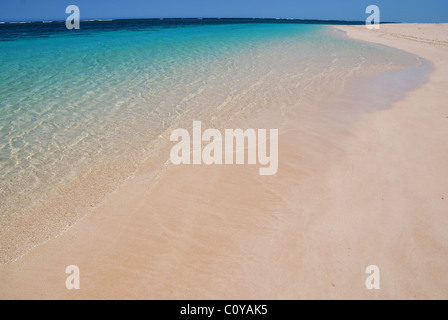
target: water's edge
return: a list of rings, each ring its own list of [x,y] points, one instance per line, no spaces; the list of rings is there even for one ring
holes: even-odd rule
[[[4,265],[16,260],[34,248],[63,234],[72,227],[84,217],[90,214],[97,208],[106,202],[120,187],[136,177],[141,176],[151,179],[150,183],[145,185],[146,188],[153,186],[157,180],[170,165],[169,158],[169,135],[175,125],[183,125],[188,129],[191,119],[179,119],[174,126],[166,126],[157,143],[153,145],[153,152],[136,166],[132,166],[123,171],[120,163],[115,164],[124,173],[108,183],[108,188],[102,189],[103,184],[99,181],[92,183],[93,177],[88,175],[80,177],[76,184],[68,186],[66,190],[60,190],[59,195],[50,200],[37,210],[46,214],[35,216],[23,225],[23,231],[28,230],[31,226],[35,233],[39,233],[38,241],[33,245],[22,248],[11,246],[1,247],[0,256],[0,265]],[[432,69],[431,63],[419,58],[419,64],[410,68],[394,70],[372,75],[354,75],[348,78],[347,82],[342,91],[325,93],[329,96],[324,100],[329,108],[318,112],[327,112],[334,113],[334,118],[344,119],[349,126],[367,112],[373,112],[389,108],[393,103],[402,99],[406,94],[422,85],[426,80],[426,76]],[[330,100],[336,104],[347,103],[352,106],[340,115],[337,110],[331,110]],[[234,120],[236,113],[229,119],[221,119],[220,127],[235,127],[239,122]],[[60,203],[59,196],[76,195],[68,208],[66,203]],[[259,111],[254,109],[243,112],[241,119],[255,117]],[[98,190],[83,190],[84,184],[100,186]],[[53,230],[46,235],[41,234],[51,225],[58,231]],[[401,81],[404,79],[413,79],[413,81]],[[113,164],[106,169],[113,170]]]

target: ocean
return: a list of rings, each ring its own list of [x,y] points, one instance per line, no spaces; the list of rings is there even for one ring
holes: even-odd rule
[[[64,23],[0,24],[0,264],[10,261],[35,246],[67,229],[137,171],[141,164],[155,158],[168,160],[167,147],[171,130],[184,126],[190,127],[193,120],[202,120],[207,126],[221,128],[235,119],[242,123],[262,110],[278,107],[284,115],[290,110],[305,114],[316,112],[319,100],[330,92],[339,91],[353,78],[415,68],[422,62],[414,56],[395,49],[351,40],[324,24],[280,21],[174,19],[170,20],[131,20],[81,22],[81,30],[67,30]]]

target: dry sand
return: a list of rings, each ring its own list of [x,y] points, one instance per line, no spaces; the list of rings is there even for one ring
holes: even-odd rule
[[[55,299],[120,298],[221,299],[380,298],[448,298],[448,231],[448,138],[448,25],[382,25],[380,31],[370,31],[358,26],[337,27],[352,37],[403,49],[431,61],[435,66],[428,83],[409,94],[390,109],[367,114],[348,129],[340,129],[339,135],[304,137],[301,133],[308,128],[300,128],[292,121],[280,130],[280,168],[277,177],[259,177],[257,167],[237,166],[188,166],[170,167],[149,190],[152,168],[144,168],[136,178],[123,186],[98,208],[63,235],[36,248],[20,259],[0,269],[0,298],[46,298]],[[73,264],[81,269],[81,291],[68,291],[65,287],[66,267]],[[369,291],[365,286],[367,265],[378,265],[381,271],[381,290]],[[276,114],[264,114],[259,121],[275,125]],[[325,120],[316,118],[315,126],[322,126],[320,133],[325,132]],[[307,149],[307,154],[301,153],[302,146]]]

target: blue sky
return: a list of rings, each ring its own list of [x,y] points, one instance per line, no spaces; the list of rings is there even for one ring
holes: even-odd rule
[[[265,17],[280,18],[315,19],[353,20],[362,21],[366,19],[365,8],[372,3],[381,7],[381,21],[412,22],[448,22],[448,0],[290,0],[0,0],[0,21],[31,21],[54,20],[66,20],[65,8],[71,4],[78,5],[81,11],[81,19],[114,18],[136,18],[179,17],[240,17],[261,18]]]

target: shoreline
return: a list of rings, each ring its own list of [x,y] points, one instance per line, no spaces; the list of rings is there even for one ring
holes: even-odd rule
[[[174,121],[168,121],[169,127],[163,119],[163,130],[150,138],[144,143],[135,143],[148,152],[133,152],[133,148],[116,156],[104,158],[92,159],[92,164],[69,173],[76,178],[63,183],[55,184],[52,188],[56,192],[50,192],[43,187],[41,194],[33,194],[23,193],[23,197],[13,198],[16,203],[4,202],[1,208],[6,214],[0,217],[0,225],[5,226],[0,233],[0,241],[4,244],[0,249],[0,265],[4,265],[21,257],[31,249],[59,236],[75,225],[80,220],[89,215],[107,199],[111,193],[138,173],[147,174],[146,167],[150,166],[154,177],[159,176],[166,166],[169,151],[163,149],[169,142],[169,133],[181,124],[187,127],[191,124],[182,120],[182,116],[178,116]],[[272,92],[276,101],[267,107],[275,110],[292,108],[290,104],[293,99],[299,99],[301,103],[292,107],[298,109],[315,109],[303,112],[307,114],[317,113],[316,109],[325,109],[325,113],[331,113],[330,119],[340,117],[327,107],[333,102],[329,100],[321,104],[317,100],[334,92],[348,80],[355,85],[366,81],[370,83],[370,77],[383,72],[388,79],[392,73],[400,73],[399,61],[394,60],[399,64],[384,66],[380,70],[364,67],[352,69],[346,74],[341,73],[338,77],[326,75],[317,71],[312,78],[323,79],[308,83],[303,89],[296,86],[302,92],[307,91],[306,95],[298,94],[294,87],[295,81],[301,81],[303,70],[301,66],[291,78],[287,69],[279,73],[280,77],[290,79],[285,82],[286,99],[280,99],[274,94],[275,83],[272,87],[263,75],[260,66],[251,71],[259,73],[262,78],[254,79],[248,87],[253,93],[247,92],[234,99],[232,92],[227,89],[223,91],[217,88],[212,94],[218,97],[217,110],[211,111],[213,115],[204,117],[213,127],[217,126],[223,128],[224,123],[229,122],[225,127],[246,127],[246,120],[255,118],[260,106],[264,110],[263,101],[258,101],[258,97],[263,97],[263,91]],[[350,45],[355,44],[340,32],[336,33],[329,27],[320,27],[323,36],[336,37]],[[390,95],[381,102],[374,97],[368,104],[372,110],[377,108],[373,100],[380,104],[387,103],[383,106],[387,108]],[[193,98],[205,88],[203,86],[183,100]],[[413,65],[415,57],[409,54],[405,64]],[[283,124],[281,119],[274,125],[269,121],[263,121],[277,128]],[[351,116],[361,114],[363,110],[350,110]],[[364,102],[359,99],[360,94],[350,94],[360,104]],[[360,91],[369,96],[369,89],[357,87]],[[201,98],[190,103],[193,107],[197,104],[201,105]],[[334,110],[344,108],[342,101]],[[285,59],[285,63],[291,63],[293,69],[295,62]],[[296,126],[309,126],[305,121]],[[263,48],[263,54],[273,55]],[[390,94],[390,88],[382,86]],[[264,84],[265,89],[256,89]],[[329,118],[329,114],[324,114],[323,118]],[[276,68],[284,68],[282,63]],[[293,117],[301,116],[294,112]],[[310,91],[305,87],[314,87]],[[255,123],[251,127],[260,127]],[[198,120],[191,115],[191,120]],[[243,83],[240,88],[248,86]],[[228,79],[227,83],[235,82]],[[356,81],[350,79],[358,77]],[[415,78],[421,79],[418,74]],[[313,119],[314,123],[320,120]],[[144,121],[150,123],[151,119]],[[148,180],[154,180],[148,176]],[[41,170],[47,172],[52,170]],[[230,105],[231,110],[227,110]]]
[[[379,298],[410,299],[446,299],[448,295],[448,283],[442,275],[448,264],[448,239],[444,230],[448,224],[448,207],[447,198],[448,182],[446,178],[447,170],[443,164],[448,155],[448,144],[443,137],[448,135],[446,124],[448,112],[444,103],[447,97],[446,88],[448,81],[448,49],[447,24],[404,24],[400,25],[382,25],[380,30],[368,31],[362,27],[347,26],[335,28],[345,31],[353,39],[375,43],[401,49],[421,57],[432,63],[434,69],[428,76],[428,83],[412,91],[388,110],[370,114],[355,126],[358,138],[345,143],[353,144],[350,149],[366,154],[353,155],[351,169],[356,168],[352,164],[367,163],[367,168],[359,168],[351,174],[373,182],[371,186],[380,197],[383,203],[377,206],[377,213],[382,216],[382,221],[377,217],[369,217],[370,222],[385,226],[377,235],[391,233],[389,239],[396,242],[380,241],[375,247],[379,250],[389,249],[389,256],[384,258],[384,265],[388,267],[386,277],[392,281],[393,286],[389,285],[387,294],[378,294]],[[383,183],[378,183],[374,177],[374,171],[384,174],[386,179]],[[393,214],[393,217],[387,217],[386,213]],[[379,242],[372,237],[371,241]]]
[[[435,67],[427,84],[409,93],[389,109],[366,114],[350,128],[341,150],[335,150],[326,161],[337,158],[325,172],[318,172],[321,157],[331,146],[320,145],[311,162],[298,158],[294,148],[300,142],[293,126],[284,131],[281,155],[288,160],[282,164],[285,172],[280,174],[283,184],[274,179],[260,180],[256,168],[232,166],[219,168],[175,167],[164,173],[157,185],[147,190],[151,170],[144,168],[132,184],[124,186],[91,215],[59,238],[44,244],[10,265],[0,268],[0,283],[11,290],[0,291],[1,298],[105,298],[249,298],[257,299],[340,298],[443,298],[448,296],[448,283],[438,280],[448,265],[447,240],[442,229],[448,222],[441,214],[447,211],[448,201],[437,201],[429,196],[432,192],[442,194],[441,198],[448,198],[443,159],[447,159],[446,122],[431,118],[443,110],[443,84],[434,89],[434,83],[446,81],[446,52],[439,62],[435,51],[406,43],[410,39],[401,39],[400,48],[429,60]],[[377,263],[383,271],[384,289],[378,292],[369,292],[364,288],[365,266]],[[77,264],[81,268],[83,288],[80,292],[66,292],[65,287],[65,265]],[[424,98],[429,89],[437,91],[432,97],[437,108],[426,113],[418,108],[419,102],[406,110],[407,101],[417,94]],[[349,31],[347,36],[365,39],[368,32],[364,27],[337,27]],[[408,141],[408,134],[413,132],[422,116],[426,117],[420,126],[426,129],[425,136]],[[418,216],[414,205],[424,212],[422,205],[430,202],[433,206],[428,221]],[[280,120],[276,114],[268,111],[261,118],[268,126]],[[393,46],[378,35],[369,34],[369,41]],[[433,157],[426,159],[418,158],[422,147]],[[389,170],[385,181],[378,179],[378,171]],[[420,164],[433,164],[429,177]],[[299,172],[303,181],[295,181],[292,172]],[[180,203],[180,209],[173,213],[173,201]],[[411,199],[417,189],[422,193],[421,198]],[[417,163],[403,164],[412,155]],[[407,181],[414,170],[417,174],[415,180]],[[418,258],[431,260],[430,267]],[[438,183],[419,185],[433,179]],[[42,288],[51,288],[53,292],[41,292]],[[274,214],[266,215],[266,207]],[[425,148],[427,140],[434,142]],[[421,275],[428,269],[431,275]],[[409,283],[409,279],[417,279],[415,283]],[[189,194],[197,195],[192,200]],[[120,260],[115,266],[110,263]],[[146,256],[141,252],[152,252]],[[236,201],[240,207],[231,204]]]

